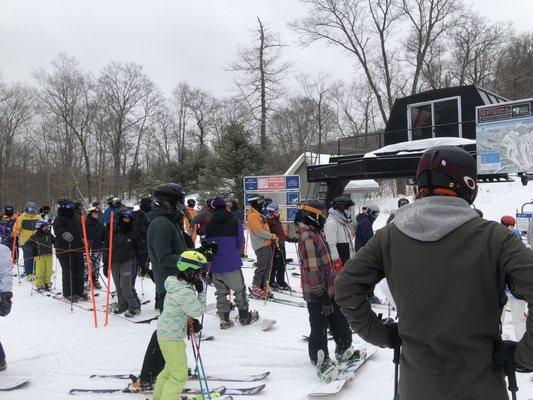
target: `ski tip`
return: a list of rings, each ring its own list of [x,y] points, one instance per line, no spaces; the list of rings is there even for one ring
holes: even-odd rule
[[[253,375],[254,380],[261,380],[265,379],[270,375],[270,371],[268,371],[266,372],[261,374]]]

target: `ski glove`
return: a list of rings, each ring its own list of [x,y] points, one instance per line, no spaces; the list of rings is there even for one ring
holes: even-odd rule
[[[7,316],[10,313],[11,309],[12,303],[11,299],[13,296],[12,292],[4,292],[0,293],[0,316],[5,317],[3,316]]]
[[[204,289],[204,283],[200,278],[198,281],[197,279],[194,283],[195,288],[198,293],[202,293]]]
[[[390,323],[386,323],[384,324],[387,331],[389,342],[388,347],[392,349],[398,348],[402,346],[402,341],[399,335],[398,328],[398,324],[394,322]]]
[[[332,264],[337,274],[341,272],[343,268],[343,263],[341,258],[336,258],[338,259],[333,260]]]
[[[329,296],[327,289],[326,289],[324,293],[320,299],[321,303],[321,314],[326,317],[330,315],[334,312],[334,307],[330,297]]]
[[[533,371],[529,369],[522,366],[515,361],[515,356],[514,356],[517,344],[518,343],[514,341],[507,340],[502,342],[495,345],[493,359],[494,365],[497,369],[505,371],[509,368],[513,369],[517,372],[522,373],[528,373]]]
[[[188,336],[190,339],[191,335],[198,333],[203,329],[203,325],[201,323],[198,319],[191,318],[188,328]]]
[[[64,232],[62,235],[62,237],[65,241],[70,243],[74,241],[74,237],[73,236],[70,232]]]

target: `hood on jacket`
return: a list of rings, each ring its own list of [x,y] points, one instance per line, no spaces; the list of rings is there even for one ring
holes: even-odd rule
[[[177,211],[170,210],[165,207],[157,206],[155,206],[151,211],[146,214],[148,221],[150,222],[153,220],[157,217],[162,216],[166,216],[173,221],[177,221]]]
[[[224,223],[233,218],[233,215],[228,210],[224,209],[218,209],[220,210],[216,210],[213,212],[211,220],[212,220],[217,223]]]
[[[72,218],[75,216],[75,212],[73,208],[67,209],[69,208],[59,207],[57,212],[58,216],[66,218]]]
[[[479,217],[476,211],[470,207],[468,203],[462,198],[442,196],[431,196],[417,200],[413,203],[400,208],[396,211],[395,217],[392,223],[404,234],[414,239],[426,242],[433,242],[439,240],[471,220]]]
[[[328,217],[330,216],[341,222],[345,224],[348,224],[352,222],[352,219],[349,217],[343,212],[337,210],[331,207],[328,211]]]

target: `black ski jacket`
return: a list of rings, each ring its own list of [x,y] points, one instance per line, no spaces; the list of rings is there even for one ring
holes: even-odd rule
[[[65,232],[69,232],[73,235],[74,239],[70,244],[70,248],[83,253],[84,249],[81,224],[79,216],[75,213],[73,209],[69,210],[58,208],[58,215],[53,222],[54,233],[56,237],[56,252],[58,256],[69,250],[69,243],[62,238],[62,236]]]

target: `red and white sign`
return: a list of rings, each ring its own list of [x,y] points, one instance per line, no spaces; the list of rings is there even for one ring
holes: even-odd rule
[[[258,190],[281,190],[285,189],[285,176],[269,176],[267,177],[259,177],[258,180]]]

